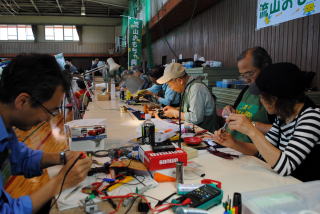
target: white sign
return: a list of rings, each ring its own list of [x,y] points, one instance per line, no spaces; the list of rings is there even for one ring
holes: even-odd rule
[[[320,13],[320,0],[258,0],[257,9],[257,29],[259,29],[270,26],[274,25],[298,18],[315,14]]]

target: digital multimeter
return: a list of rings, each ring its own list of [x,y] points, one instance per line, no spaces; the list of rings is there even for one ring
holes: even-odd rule
[[[205,209],[206,210],[221,203],[222,201],[223,196],[223,192],[221,189],[217,188],[215,184],[208,184],[200,187],[192,191],[187,193],[184,195],[172,200],[172,203],[179,204],[181,203],[188,198],[191,199],[191,203],[187,205],[187,206],[195,208]],[[178,207],[176,206],[172,208],[175,210]]]

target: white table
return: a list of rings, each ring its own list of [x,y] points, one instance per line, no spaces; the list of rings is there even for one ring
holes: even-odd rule
[[[224,194],[223,202],[227,199],[228,196],[232,198],[234,192],[242,192],[258,190],[268,188],[290,184],[300,183],[300,181],[292,177],[284,177],[280,176],[270,169],[263,161],[251,156],[241,156],[240,158],[232,160],[227,160],[213,155],[205,151],[201,151],[198,157],[191,160],[203,166],[203,169],[206,173],[205,178],[221,181]],[[107,121],[107,131],[108,137],[107,141],[110,147],[115,147],[118,145],[124,144],[130,139],[136,137],[136,129],[142,122],[138,120],[128,113],[121,113],[120,110],[121,103],[117,100],[112,100],[110,101],[95,101],[88,106],[88,110],[85,114],[84,118],[105,118]],[[161,199],[176,191],[176,184],[172,182],[165,183],[159,183],[159,187],[148,190],[145,194],[156,198]],[[222,214],[224,210],[222,206],[220,205],[209,210],[212,213]],[[185,183],[200,183],[201,178],[193,180],[185,179]],[[172,213],[172,211],[170,210],[165,213]]]

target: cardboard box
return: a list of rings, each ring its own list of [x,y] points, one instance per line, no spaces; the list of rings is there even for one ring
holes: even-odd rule
[[[104,150],[106,147],[106,142],[107,137],[106,128],[106,120],[102,119],[82,119],[78,120],[74,120],[69,122],[65,124],[65,132],[68,137],[69,146],[71,151],[91,151]]]
[[[70,138],[69,139],[69,147],[71,151],[92,151],[105,150],[106,146],[106,138],[93,140],[77,140],[75,141]]]
[[[187,153],[181,149],[176,147],[176,151],[168,152],[160,152],[156,153],[152,151],[150,146],[148,145],[141,145],[139,149],[139,157],[140,159],[150,171],[165,169],[171,168],[175,168],[176,164],[175,163],[179,161],[184,163],[184,166],[188,165],[187,164]]]
[[[100,101],[104,101],[111,100],[111,96],[109,92],[105,93],[107,94],[98,94],[97,96],[97,100]]]

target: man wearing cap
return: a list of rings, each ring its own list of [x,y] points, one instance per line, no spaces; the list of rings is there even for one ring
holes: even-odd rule
[[[239,114],[231,114],[227,119],[228,125],[231,130],[236,130],[250,137],[253,144],[242,145],[238,142],[231,139],[224,139],[218,140],[215,142],[239,151],[247,155],[255,155],[259,154],[274,171],[283,176],[291,175],[302,181],[320,180],[320,175],[317,171],[320,160],[320,108],[315,105],[304,93],[307,86],[307,81],[304,74],[296,65],[289,63],[276,63],[269,66],[262,70],[256,80],[254,85],[250,88],[250,92],[258,96],[269,114],[275,114],[277,117],[268,133],[265,135],[252,125],[251,121],[246,116]]]
[[[216,113],[215,100],[213,96],[210,92],[206,85],[201,82],[201,80],[195,79],[191,77],[185,72],[185,68],[179,63],[171,63],[165,68],[163,76],[157,80],[157,83],[162,84],[168,83],[169,87],[173,90],[179,93],[182,93],[182,99],[180,104],[181,108],[181,119],[192,123],[197,125],[206,130],[213,131],[217,129],[217,118]],[[165,116],[170,117],[179,118],[179,110],[171,106],[166,106],[164,109]]]
[[[268,114],[264,107],[261,103],[258,96],[251,93],[248,89],[250,85],[254,83],[262,69],[266,67],[272,63],[272,59],[268,53],[264,48],[260,47],[256,47],[247,49],[240,54],[237,59],[238,67],[240,75],[249,85],[241,91],[233,106],[225,106],[222,112],[222,116],[226,118],[231,113],[235,113],[242,114],[246,115],[259,130],[264,133],[268,132],[274,119],[274,116]],[[217,137],[223,137],[230,134],[236,140],[240,142],[251,142],[250,138],[244,134],[234,130],[233,131],[227,130],[231,133],[227,133],[220,131],[216,132]]]
[[[167,83],[161,85],[156,82],[159,78],[163,76],[164,72],[164,68],[161,64],[161,66],[156,66],[151,69],[148,73],[150,80],[154,83],[151,87],[146,89],[145,94],[150,94],[156,97],[157,101],[161,104],[165,106],[170,106],[177,107],[179,106],[180,98],[180,93],[178,93],[174,91],[169,87]]]

